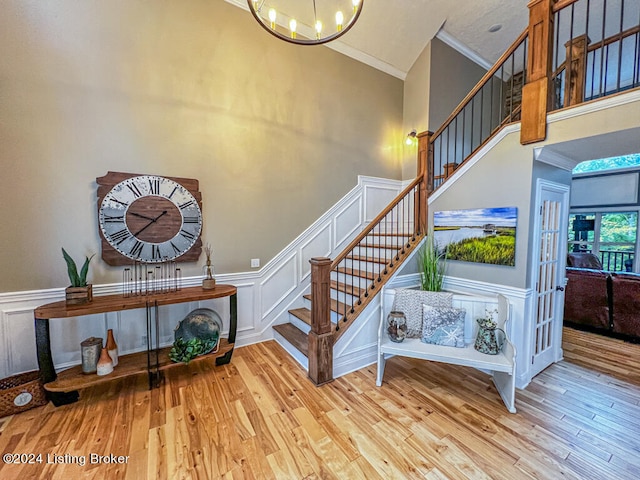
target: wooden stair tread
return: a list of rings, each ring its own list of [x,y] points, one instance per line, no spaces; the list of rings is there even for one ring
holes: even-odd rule
[[[361,261],[369,263],[375,263],[384,264],[388,263],[388,261],[382,258],[377,258],[358,255],[350,255],[345,258],[354,261]]]
[[[408,238],[413,236],[413,233],[404,233],[384,232],[385,233],[379,232],[375,232],[377,233],[370,233],[366,236],[375,237],[383,237],[387,236],[392,237],[401,237]]]
[[[311,310],[303,307],[304,308],[298,308],[289,310],[288,312],[293,315],[307,325],[311,326]],[[331,321],[332,331],[335,331],[337,325]],[[335,300],[332,299],[332,305],[334,304]],[[343,303],[342,305],[346,307]]]
[[[358,247],[369,248],[387,249],[392,250],[400,250],[404,245],[404,243],[396,244],[395,245],[375,243],[370,243],[366,242],[368,243],[362,243],[358,245]]]
[[[337,313],[344,313],[348,307],[344,302],[341,302],[334,299],[331,299],[331,311],[333,311]],[[311,294],[307,294],[303,295],[303,297],[311,302],[312,298]]]
[[[311,325],[311,311],[307,308],[302,307],[304,308],[298,308],[289,310],[289,313],[293,315],[305,323],[309,325]]]
[[[373,280],[377,278],[378,274],[374,272],[366,271],[355,269],[344,267],[338,267],[336,270],[337,272],[346,274],[351,276],[363,278],[369,280]]]
[[[335,290],[340,293],[346,293],[350,295],[358,297],[364,294],[366,290],[352,285],[348,285],[341,282],[338,282],[334,280],[331,280],[331,289]]]
[[[286,323],[273,326],[273,329],[277,332],[305,356],[308,356],[308,335],[299,329],[294,325],[290,323]]]

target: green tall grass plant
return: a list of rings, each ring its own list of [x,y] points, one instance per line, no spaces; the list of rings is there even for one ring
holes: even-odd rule
[[[421,289],[427,291],[441,291],[443,283],[446,264],[446,252],[439,252],[438,246],[434,238],[433,234],[428,235],[423,246],[418,253],[418,266],[421,278]]]

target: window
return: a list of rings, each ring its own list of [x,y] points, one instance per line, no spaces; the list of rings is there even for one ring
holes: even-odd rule
[[[636,167],[640,166],[640,153],[630,155],[585,161],[580,163],[573,169],[573,173],[580,173],[595,172],[614,169]]]
[[[568,235],[570,252],[592,252],[599,257],[605,270],[616,271],[635,271],[634,264],[637,239],[638,212],[596,212],[592,213],[574,213],[569,216],[569,230]]]

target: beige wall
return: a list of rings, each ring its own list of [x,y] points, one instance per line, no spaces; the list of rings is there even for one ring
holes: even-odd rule
[[[407,75],[404,88],[404,123],[405,135],[414,128],[419,132],[437,130],[487,71],[437,38],[433,38],[415,61]],[[403,179],[415,179],[416,171],[417,145],[405,147],[402,166]]]
[[[66,270],[59,249],[64,246],[78,261],[86,254],[99,253],[95,179],[110,170],[197,178],[203,195],[204,241],[213,244],[215,265],[218,273],[248,271],[251,257],[267,262],[356,184],[358,174],[400,179],[403,147],[403,82],[323,47],[297,47],[268,36],[247,13],[220,0],[143,1],[139,0],[5,0],[0,3],[0,152],[3,167],[0,182],[1,292],[67,286]],[[121,268],[108,267],[96,255],[89,278],[94,283],[119,282]],[[187,265],[185,275],[198,274],[201,263]]]
[[[405,135],[415,128],[417,132],[422,132],[428,130],[429,126],[429,113],[430,85],[429,78],[431,70],[431,43],[429,43],[416,60],[412,66],[405,79],[404,88],[404,133]],[[413,145],[409,146],[405,145],[402,168],[403,179],[412,179],[416,177],[417,142]]]
[[[435,37],[431,43],[430,101],[428,115],[429,129],[435,131],[442,125],[457,106],[479,81],[487,71],[471,60]]]
[[[531,236],[535,219],[532,209],[535,205],[535,191],[537,179],[543,179],[568,185],[571,176],[569,171],[534,161],[534,149],[544,146],[553,148],[556,144],[564,145],[571,141],[577,151],[582,150],[580,143],[590,141],[589,137],[605,133],[629,131],[632,136],[640,122],[640,99],[632,91],[626,97],[635,99],[627,103],[610,107],[603,110],[588,112],[589,105],[557,114],[569,117],[556,120],[551,114],[547,139],[543,142],[521,146],[519,130],[509,134],[444,191],[437,195],[429,206],[429,223],[433,226],[433,213],[437,211],[478,208],[514,206],[518,208],[515,267],[498,266],[467,262],[449,261],[446,274],[455,277],[522,288],[531,288],[531,273],[529,267],[532,263],[533,243]],[[621,143],[621,148],[626,148],[630,142],[638,142],[637,137]],[[608,100],[601,100],[597,105],[604,105]],[[577,116],[568,115],[573,111]]]
[[[429,205],[429,224],[433,226],[433,213],[439,211],[500,207],[518,207],[516,243],[516,267],[501,266],[457,261],[448,261],[446,275],[466,279],[525,288],[527,283],[528,241],[530,228],[529,221],[533,155],[531,150],[519,144],[519,131],[508,135],[467,171],[463,176],[453,183]]]

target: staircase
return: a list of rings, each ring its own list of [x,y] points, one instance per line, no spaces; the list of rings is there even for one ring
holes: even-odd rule
[[[345,265],[337,268],[332,275],[330,296],[331,330],[336,341],[346,330],[345,323],[362,311],[383,285],[385,280],[396,270],[421,239],[423,235],[389,234],[382,239],[377,233],[366,236],[363,242],[357,246],[358,253],[345,256]],[[308,352],[308,335],[311,329],[311,312],[312,298],[311,294],[303,294],[305,307],[288,310],[290,319],[289,323],[274,326],[274,330],[305,356]]]
[[[424,236],[426,213],[420,205],[426,206],[424,169],[421,174],[394,199],[349,245],[336,259],[318,259],[323,266],[327,280],[326,297],[315,302],[311,293],[302,294],[302,307],[289,310],[289,322],[273,326],[279,340],[296,349],[298,354],[308,358],[310,349],[310,336],[320,331],[332,345],[342,336],[380,290],[384,284],[398,269]],[[314,307],[317,317],[327,315],[326,319],[317,319],[314,329]],[[332,378],[331,372],[322,371],[320,377]],[[314,270],[312,266],[312,292],[314,281]],[[314,378],[314,373],[310,367],[310,376]],[[419,201],[424,196],[425,202]],[[325,326],[319,325],[325,321]]]
[[[311,294],[304,295],[300,303],[305,306],[289,310],[289,323],[273,326],[279,337],[308,360],[309,377],[318,385],[332,380],[333,346],[360,314],[424,237],[427,224],[427,197],[455,175],[460,166],[476,155],[503,127],[513,122],[520,122],[520,143],[525,145],[546,139],[547,114],[552,110],[570,107],[586,100],[594,99],[640,87],[640,69],[635,68],[640,60],[640,24],[623,30],[622,11],[618,27],[605,24],[607,17],[592,11],[589,0],[540,0],[530,3],[529,26],[469,93],[435,133],[427,132],[418,135],[418,177],[335,259],[312,259]],[[615,61],[617,68],[608,68],[602,60],[613,44],[623,52],[623,44],[636,45]],[[602,25],[585,37],[580,29],[590,24],[589,19]],[[599,31],[603,33],[598,39],[592,36]],[[638,15],[626,23],[634,24]],[[578,13],[586,18],[578,21]]]

